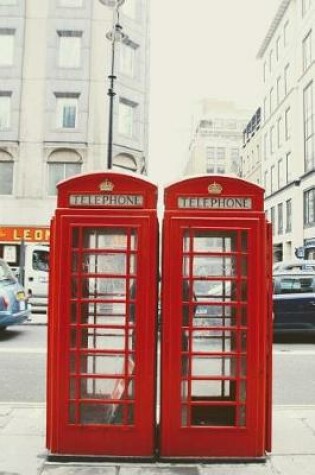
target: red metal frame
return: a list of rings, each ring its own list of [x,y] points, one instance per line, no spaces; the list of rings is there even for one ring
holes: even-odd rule
[[[270,447],[271,382],[269,375],[271,361],[270,324],[270,298],[267,277],[266,254],[271,244],[266,238],[266,224],[262,206],[262,189],[246,182],[225,177],[203,177],[185,180],[167,188],[165,196],[166,208],[163,235],[163,278],[162,282],[163,312],[162,322],[161,407],[160,453],[162,458],[214,458],[218,457],[253,458],[262,458]],[[192,196],[200,198],[209,196],[208,189],[212,182],[219,183],[223,190],[220,196],[251,196],[251,210],[178,209],[179,198]],[[224,263],[221,267],[226,271],[201,274],[197,265],[204,261]],[[221,239],[221,248],[202,248],[207,238]],[[208,292],[204,297],[194,295],[198,287],[206,285]],[[247,234],[247,247],[242,249],[242,239]],[[226,293],[222,296],[214,295],[218,288]],[[199,309],[207,309],[208,314],[205,318]],[[242,264],[247,261],[247,272]],[[223,248],[225,240],[230,247]],[[195,205],[197,199],[190,202]]]
[[[153,457],[155,450],[155,396],[156,359],[157,257],[157,223],[156,210],[144,208],[155,202],[156,188],[143,180],[131,178],[129,187],[125,176],[109,173],[82,177],[65,182],[61,187],[58,203],[64,206],[72,193],[95,193],[96,185],[106,180],[115,183],[115,193],[144,194],[143,209],[72,209],[68,207],[57,209],[53,225],[54,246],[51,273],[48,374],[47,445],[52,454]]]

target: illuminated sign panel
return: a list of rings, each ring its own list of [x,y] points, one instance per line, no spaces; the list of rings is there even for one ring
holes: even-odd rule
[[[109,207],[136,208],[143,207],[144,201],[144,197],[141,195],[117,194],[116,195],[110,194],[71,194],[69,200],[70,206],[75,207]]]
[[[252,209],[252,199],[248,197],[210,197],[186,196],[184,197],[178,197],[178,208],[183,209],[233,209],[231,210],[239,209]]]

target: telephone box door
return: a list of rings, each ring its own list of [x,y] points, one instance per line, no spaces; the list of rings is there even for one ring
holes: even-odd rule
[[[154,453],[155,355],[155,319],[150,318],[142,294],[155,293],[154,280],[147,284],[150,273],[150,259],[141,252],[149,240],[149,224],[147,218],[130,219],[126,218],[86,219],[63,217],[60,230],[64,237],[64,246],[69,249],[65,261],[60,262],[60,290],[62,294],[63,323],[59,329],[59,341],[63,341],[58,360],[59,400],[59,426],[56,441],[56,452],[70,453],[149,456]]]
[[[263,399],[265,392],[265,360],[263,356],[266,344],[264,337],[266,322],[259,320],[267,304],[264,291],[264,269],[259,256],[264,252],[264,235],[267,231],[257,219],[244,219],[212,217],[203,218],[199,216],[192,219],[181,217],[167,217],[164,228],[163,305],[161,425],[161,457],[255,457],[264,454],[264,439],[265,409]]]

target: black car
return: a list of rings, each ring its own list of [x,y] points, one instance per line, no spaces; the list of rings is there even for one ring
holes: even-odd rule
[[[305,334],[315,334],[315,274],[304,271],[299,271],[295,272],[280,272],[273,275],[273,303],[274,317],[273,326],[275,335],[280,334],[288,333]]]

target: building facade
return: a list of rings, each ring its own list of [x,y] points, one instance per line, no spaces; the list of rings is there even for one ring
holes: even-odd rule
[[[189,154],[184,173],[185,175],[204,174],[233,174],[237,175],[240,167],[240,152],[242,140],[242,134],[245,122],[248,117],[248,111],[241,110],[232,102],[209,99],[205,99],[196,104],[193,117],[192,126],[192,135],[189,148]]]
[[[258,176],[265,189],[265,209],[273,225],[274,260],[286,260],[304,256],[310,258],[315,258],[315,141],[314,108],[315,64],[314,60],[315,8],[313,0],[282,0],[258,53],[258,59],[261,64],[262,85],[261,94],[262,123],[260,129],[253,137],[245,129],[242,157],[242,176],[256,182]],[[258,145],[261,151],[255,174],[249,158],[255,154]]]
[[[0,256],[3,245],[12,243],[13,236],[26,239],[34,235],[34,230],[48,227],[56,202],[56,185],[60,180],[79,173],[105,170],[107,166],[108,112],[108,99],[107,95],[112,56],[111,42],[106,39],[106,33],[113,30],[113,10],[96,0],[0,0]],[[149,0],[127,0],[120,8],[119,19],[126,37],[123,42],[115,43],[115,92],[113,122],[113,168],[129,170],[138,173],[146,173],[148,145],[149,25]]]

